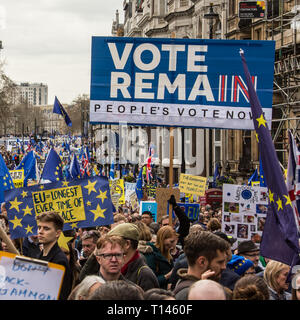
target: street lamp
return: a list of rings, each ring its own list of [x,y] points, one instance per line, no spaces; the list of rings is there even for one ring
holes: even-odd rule
[[[210,26],[209,33],[209,39],[213,39],[213,27],[214,23],[218,18],[219,15],[213,11],[213,3],[210,3],[209,12],[206,14],[204,14],[204,18],[209,20],[209,28]]]

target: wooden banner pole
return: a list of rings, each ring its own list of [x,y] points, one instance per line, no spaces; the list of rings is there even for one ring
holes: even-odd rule
[[[174,138],[173,127],[170,127],[170,145],[169,162],[169,189],[172,190],[173,188],[173,165],[174,147]],[[173,209],[169,208],[169,225],[171,226],[173,225],[172,216],[172,210]]]

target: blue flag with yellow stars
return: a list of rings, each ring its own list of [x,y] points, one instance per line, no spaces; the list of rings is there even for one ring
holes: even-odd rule
[[[52,148],[49,153],[46,159],[44,166],[43,171],[41,175],[41,179],[48,180],[52,182],[63,180],[63,176],[61,159],[54,149]]]
[[[43,212],[57,211],[64,219],[64,230],[79,228],[93,227],[101,225],[108,225],[113,223],[113,207],[110,195],[108,179],[103,177],[96,176],[86,179],[78,179],[70,181],[62,181],[40,185],[36,185],[25,188],[18,188],[5,192],[5,199],[11,237],[13,239],[26,237],[37,234],[37,225],[35,217],[39,214]]]
[[[1,154],[0,155],[0,203],[4,202],[4,191],[14,189],[14,184],[9,172],[9,171],[3,158]]]
[[[54,105],[53,109],[53,113],[59,114],[62,115],[65,121],[68,126],[72,126],[72,123],[67,113],[61,104],[56,96],[55,97]]]
[[[143,182],[143,175],[142,177],[143,171],[143,166],[140,170],[138,178],[136,182],[136,186],[135,191],[136,191],[137,199],[140,200],[143,198],[143,188],[142,190]]]
[[[254,172],[250,178],[249,177],[248,184],[250,186],[259,185],[260,181],[259,183],[259,178],[257,168],[256,168]]]
[[[292,267],[299,262],[299,237],[293,211],[293,207],[283,176],[269,129],[263,114],[261,105],[254,88],[243,52],[241,49],[241,55],[249,96],[254,126],[258,143],[261,160],[264,171],[264,176],[268,187],[269,199],[268,210],[260,247],[260,254],[264,257],[284,263]]]

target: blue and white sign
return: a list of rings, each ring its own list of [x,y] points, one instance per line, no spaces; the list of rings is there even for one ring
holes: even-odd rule
[[[191,221],[197,221],[199,216],[200,208],[200,204],[198,203],[177,203],[178,205],[185,213]],[[174,220],[176,216],[173,210],[172,211],[172,217]],[[170,206],[168,206],[167,211],[168,216],[169,214]]]
[[[152,213],[153,221],[157,222],[157,202],[153,201],[141,201],[140,204],[140,215],[145,211],[150,211]]]
[[[273,78],[275,41],[195,39],[133,38],[119,37],[92,37],[91,85],[90,90],[90,123],[95,123],[117,124],[121,122],[133,125],[142,125],[194,127],[229,128],[254,130],[247,88],[239,50],[243,49],[253,81],[267,121],[271,126],[272,110]]]

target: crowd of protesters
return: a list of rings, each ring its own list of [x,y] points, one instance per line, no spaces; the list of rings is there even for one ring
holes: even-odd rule
[[[256,239],[242,241],[237,244],[235,239],[226,235],[221,230],[222,208],[214,208],[210,205],[201,205],[198,221],[191,222],[182,210],[172,195],[168,201],[176,215],[170,224],[169,216],[163,215],[159,221],[154,221],[151,211],[145,211],[141,214],[127,202],[114,213],[114,223],[110,225],[64,231],[65,236],[73,238],[68,243],[68,249],[59,247],[57,241],[65,223],[57,212],[38,215],[38,234],[27,238],[13,240],[14,245],[23,255],[64,265],[66,270],[59,298],[63,300],[262,300],[300,300],[300,272],[293,274],[291,279],[287,282],[290,267],[280,262],[261,257]],[[1,227],[9,234],[6,206],[2,203],[0,219]],[[21,160],[4,151],[3,156],[9,168],[13,168]],[[8,251],[7,243],[1,239],[0,250]]]

